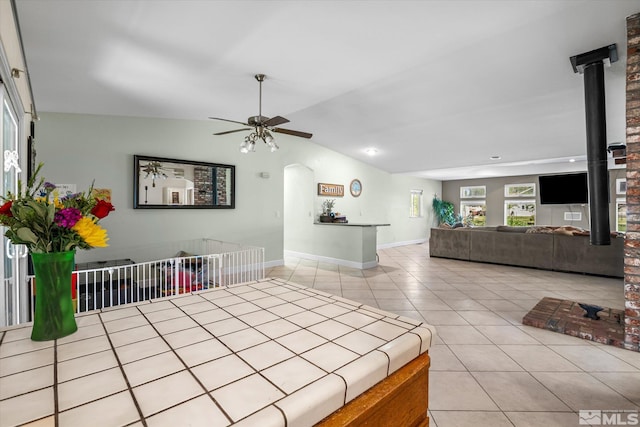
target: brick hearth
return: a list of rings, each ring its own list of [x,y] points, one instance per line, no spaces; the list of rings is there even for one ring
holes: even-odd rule
[[[523,318],[523,324],[593,341],[624,348],[624,337],[625,333],[624,320],[624,310],[605,308],[597,314],[601,320],[594,320],[584,317],[585,311],[574,301],[545,297],[528,313]]]

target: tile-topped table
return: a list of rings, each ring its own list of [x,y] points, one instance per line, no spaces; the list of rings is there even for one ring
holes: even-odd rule
[[[277,279],[259,281],[85,313],[77,316],[78,332],[55,341],[35,342],[30,340],[31,323],[0,330],[0,427],[29,424],[40,426],[182,426],[309,426],[321,421],[338,409],[344,410],[381,384],[394,378],[419,358],[427,358],[434,330],[431,326],[320,291]]]

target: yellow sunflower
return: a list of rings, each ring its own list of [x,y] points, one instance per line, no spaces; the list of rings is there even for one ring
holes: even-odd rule
[[[87,244],[93,247],[106,247],[108,239],[106,230],[97,224],[91,218],[83,217],[72,227],[82,238]]]

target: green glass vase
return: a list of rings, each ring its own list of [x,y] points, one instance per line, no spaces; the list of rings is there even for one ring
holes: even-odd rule
[[[72,274],[74,263],[75,250],[65,252],[39,253],[31,253],[35,276],[35,311],[31,339],[35,341],[44,341],[57,339],[74,333],[77,329],[72,299]]]

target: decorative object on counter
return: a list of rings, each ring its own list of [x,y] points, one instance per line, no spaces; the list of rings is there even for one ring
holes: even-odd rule
[[[323,196],[344,197],[344,186],[339,184],[318,183],[317,195]]]
[[[338,214],[340,213],[335,213],[332,222],[335,223],[348,223],[346,216],[342,215]]]
[[[335,199],[328,199],[324,201],[323,200],[322,207],[323,211],[321,215],[320,216],[320,222],[333,222],[335,215],[333,212],[333,208],[335,204]]]
[[[36,186],[35,180],[43,165],[40,163],[24,189],[19,180],[16,195],[10,192],[3,198],[5,202],[0,208],[0,223],[8,228],[4,235],[14,244],[26,246],[31,253],[35,272],[35,311],[31,339],[37,341],[53,340],[71,334],[77,330],[72,301],[71,276],[76,248],[85,249],[107,246],[107,232],[97,223],[115,209],[111,203],[93,197],[93,183],[88,192],[72,194],[61,198],[55,198],[52,194],[57,187],[41,178]]]
[[[355,179],[351,181],[350,186],[350,192],[353,197],[358,197],[361,195],[362,189],[362,184],[359,179]]]
[[[440,225],[447,225],[453,227],[458,224],[461,224],[462,219],[460,215],[456,215],[454,209],[453,203],[439,199],[436,193],[432,201],[432,206],[439,224]]]

